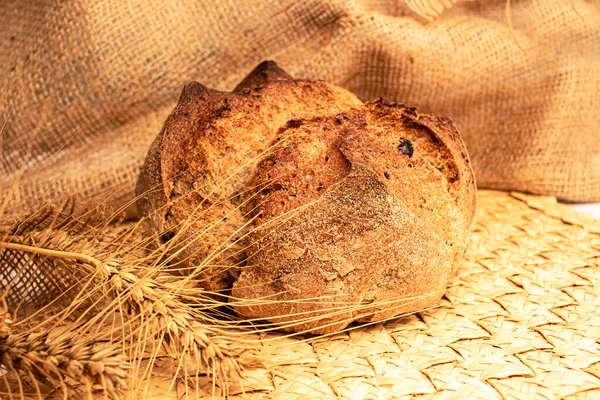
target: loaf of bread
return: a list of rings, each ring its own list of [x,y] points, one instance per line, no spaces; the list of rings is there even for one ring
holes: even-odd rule
[[[381,98],[365,104],[344,89],[319,81],[294,79],[271,62],[263,62],[230,93],[211,90],[198,83],[186,84],[179,102],[150,149],[138,181],[138,209],[150,236],[156,238],[156,246],[166,245],[173,269],[197,276],[205,289],[229,296],[236,311],[243,316],[269,320],[288,330],[324,333],[340,330],[353,321],[374,321],[432,306],[441,298],[453,270],[465,250],[476,207],[475,180],[464,144],[451,120],[416,113],[415,109]]]

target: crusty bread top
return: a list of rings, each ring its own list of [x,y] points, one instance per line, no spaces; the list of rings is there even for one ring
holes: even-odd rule
[[[412,108],[383,99],[364,104],[348,91],[324,82],[294,79],[271,62],[265,62],[258,67],[230,93],[215,91],[196,83],[186,84],[178,104],[150,149],[138,181],[139,212],[145,219],[148,232],[158,232],[166,242],[173,234],[180,235],[178,242],[171,250],[179,267],[200,268],[199,276],[207,289],[226,290],[235,282],[234,294],[239,297],[273,296],[283,289],[294,299],[294,284],[281,286],[282,282],[307,279],[307,286],[300,295],[318,297],[342,287],[355,302],[371,301],[411,291],[397,287],[410,277],[413,292],[434,288],[437,295],[465,248],[475,209],[474,178],[463,142],[449,119],[420,115]],[[277,315],[285,306],[237,310],[246,315],[265,317]],[[370,257],[378,264],[368,278],[343,269],[365,264]],[[221,266],[248,263],[241,273]],[[307,278],[295,278],[301,265]],[[332,261],[335,257],[346,260],[344,267]],[[338,278],[332,277],[337,267],[345,271]],[[327,275],[318,285],[314,273]],[[288,256],[302,252],[306,258]],[[404,253],[393,246],[405,246]],[[406,250],[411,242],[418,247]],[[396,278],[387,278],[394,269]],[[377,287],[388,287],[377,294]]]

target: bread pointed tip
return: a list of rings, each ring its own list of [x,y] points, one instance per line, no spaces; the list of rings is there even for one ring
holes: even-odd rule
[[[290,81],[295,79],[276,64],[276,62],[271,60],[267,60],[262,62],[257,66],[235,87],[234,92],[238,93],[255,88],[264,86],[273,81]]]
[[[179,101],[180,103],[185,102],[192,100],[196,100],[203,97],[213,89],[208,88],[204,85],[195,81],[191,81],[184,85]]]

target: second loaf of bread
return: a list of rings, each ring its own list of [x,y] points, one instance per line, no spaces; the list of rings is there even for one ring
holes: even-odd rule
[[[354,320],[371,321],[431,306],[443,295],[447,281],[465,249],[476,205],[474,177],[464,145],[451,120],[419,114],[412,108],[383,99],[364,103],[343,89],[322,82],[294,79],[269,61],[258,66],[232,93],[217,92],[195,83],[187,85],[178,104],[150,149],[138,182],[138,207],[149,232],[157,238],[157,245],[176,238],[179,244],[170,247],[179,268],[196,274],[207,289],[230,293],[238,314],[270,320],[289,330],[323,333],[341,329]]]

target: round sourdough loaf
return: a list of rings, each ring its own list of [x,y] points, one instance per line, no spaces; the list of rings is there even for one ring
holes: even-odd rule
[[[451,120],[419,114],[414,109],[382,98],[365,104],[344,89],[319,81],[294,79],[271,62],[263,62],[230,93],[218,92],[193,82],[185,86],[179,102],[150,149],[138,181],[138,208],[150,236],[156,238],[156,245],[166,244],[174,269],[194,274],[207,290],[230,294],[235,310],[246,317],[267,319],[288,330],[324,333],[340,330],[353,321],[373,321],[431,306],[442,297],[449,277],[465,249],[476,206],[476,188],[466,149]]]

